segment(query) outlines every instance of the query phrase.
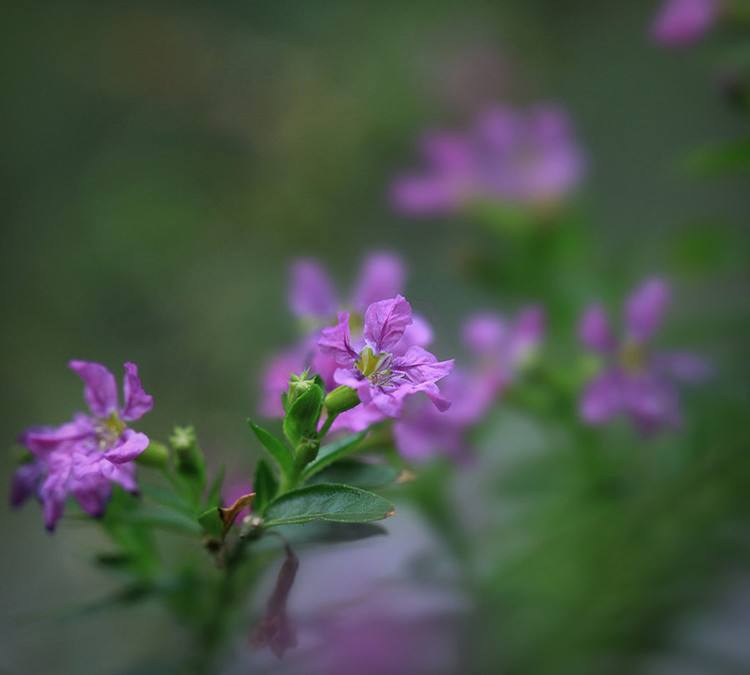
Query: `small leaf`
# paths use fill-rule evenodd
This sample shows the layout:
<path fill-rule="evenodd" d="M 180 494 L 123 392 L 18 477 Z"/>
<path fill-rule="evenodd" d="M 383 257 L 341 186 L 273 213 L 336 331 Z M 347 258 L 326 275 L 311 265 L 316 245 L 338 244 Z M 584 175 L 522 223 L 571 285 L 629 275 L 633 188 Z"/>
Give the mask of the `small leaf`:
<path fill-rule="evenodd" d="M 267 431 L 250 420 L 248 420 L 248 424 L 253 431 L 260 442 L 279 466 L 283 475 L 288 476 L 293 472 L 293 459 L 291 451 L 279 440 Z"/>
<path fill-rule="evenodd" d="M 254 505 L 254 509 L 258 514 L 262 514 L 264 509 L 268 503 L 274 499 L 278 490 L 278 484 L 276 479 L 270 466 L 263 458 L 257 462 L 253 485 L 256 495 Z"/>
<path fill-rule="evenodd" d="M 303 482 L 312 476 L 348 454 L 356 450 L 356 446 L 363 440 L 368 432 L 364 431 L 352 435 L 346 436 L 321 447 L 315 460 L 305 467 L 302 476 Z"/>
<path fill-rule="evenodd" d="M 296 447 L 302 439 L 317 437 L 317 427 L 321 414 L 325 392 L 324 387 L 316 380 L 309 383 L 308 388 L 298 395 L 289 406 L 284 418 L 283 427 L 284 434 L 292 445 Z"/>
<path fill-rule="evenodd" d="M 394 515 L 395 510 L 392 504 L 380 496 L 352 486 L 342 485 L 321 484 L 309 486 L 283 494 L 268 505 L 265 511 L 264 527 L 272 527 L 288 524 L 298 524 L 318 520 L 337 522 L 365 522 L 383 519 Z"/>
<path fill-rule="evenodd" d="M 398 469 L 388 464 L 380 463 L 372 463 L 349 459 L 344 459 L 333 464 L 311 478 L 311 482 L 316 484 L 323 483 L 345 484 L 363 488 L 379 488 L 398 480 L 400 473 Z"/>

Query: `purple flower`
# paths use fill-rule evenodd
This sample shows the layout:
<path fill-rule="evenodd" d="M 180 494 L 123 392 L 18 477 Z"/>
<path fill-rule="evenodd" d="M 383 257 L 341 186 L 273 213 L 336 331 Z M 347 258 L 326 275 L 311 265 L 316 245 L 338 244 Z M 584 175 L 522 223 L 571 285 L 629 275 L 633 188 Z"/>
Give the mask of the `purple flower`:
<path fill-rule="evenodd" d="M 400 454 L 409 461 L 418 462 L 444 455 L 461 462 L 471 456 L 471 449 L 466 439 L 469 429 L 481 419 L 493 401 L 495 392 L 492 380 L 480 374 L 456 369 L 442 381 L 442 393 L 453 403 L 447 411 L 439 411 L 425 399 L 415 398 L 407 402 L 402 417 L 395 422 L 393 428 L 394 442 Z"/>
<path fill-rule="evenodd" d="M 472 128 L 464 134 L 437 132 L 429 134 L 423 139 L 421 148 L 425 164 L 422 170 L 405 174 L 397 178 L 391 186 L 391 203 L 396 210 L 407 215 L 434 215 L 454 212 L 472 204 L 485 202 L 506 204 L 513 207 L 542 206 L 559 202 L 578 186 L 583 175 L 585 162 L 566 115 L 562 110 L 551 106 L 540 106 L 523 111 L 497 105 L 481 114 Z"/>
<path fill-rule="evenodd" d="M 318 344 L 320 350 L 334 359 L 339 366 L 333 377 L 338 385 L 346 385 L 356 390 L 363 404 L 372 405 L 386 417 L 396 417 L 400 414 L 405 397 L 423 391 L 439 409 L 446 410 L 450 403 L 442 397 L 436 383 L 451 372 L 453 360 L 438 362 L 435 356 L 418 345 L 410 344 L 406 330 L 413 323 L 411 306 L 401 295 L 374 303 L 365 310 L 363 337 L 353 341 L 350 328 L 350 314 L 341 312 L 337 326 L 322 329 Z"/>
<path fill-rule="evenodd" d="M 682 352 L 656 352 L 649 349 L 648 343 L 659 328 L 670 302 L 670 289 L 663 280 L 654 278 L 644 282 L 628 299 L 625 306 L 625 338 L 619 341 L 614 335 L 603 307 L 598 304 L 590 305 L 583 314 L 579 327 L 579 338 L 586 347 L 605 358 L 604 369 L 588 383 L 579 403 L 579 412 L 584 421 L 593 425 L 604 424 L 620 413 L 626 413 L 640 432 L 647 434 L 653 433 L 665 427 L 677 427 L 681 419 L 676 381 L 697 382 L 709 377 L 711 370 L 707 363 L 695 355 Z"/>
<path fill-rule="evenodd" d="M 327 273 L 318 262 L 310 259 L 297 260 L 292 266 L 289 297 L 291 310 L 307 324 L 308 334 L 295 346 L 275 356 L 269 363 L 263 374 L 263 398 L 261 404 L 261 414 L 270 417 L 282 417 L 281 395 L 287 388 L 290 375 L 307 369 L 321 376 L 328 390 L 335 388 L 334 373 L 339 367 L 334 358 L 319 349 L 317 344 L 321 327 L 336 319 L 336 313 L 339 308 L 339 297 Z M 347 306 L 353 310 L 350 316 L 353 332 L 360 333 L 365 309 L 373 303 L 396 295 L 403 289 L 406 273 L 400 257 L 386 252 L 376 252 L 366 256 Z M 414 316 L 403 337 L 408 343 L 425 347 L 432 341 L 432 332 L 428 323 L 420 317 Z M 374 413 L 364 413 L 359 405 L 356 412 L 348 412 L 339 424 L 348 419 L 352 422 L 351 428 L 359 426 L 366 419 L 376 421 Z"/>
<path fill-rule="evenodd" d="M 97 518 L 104 513 L 113 482 L 130 491 L 136 491 L 134 459 L 144 451 L 150 442 L 147 436 L 129 429 L 126 423 L 137 420 L 153 408 L 153 399 L 142 388 L 136 364 L 124 363 L 123 406 L 119 405 L 116 381 L 111 372 L 102 365 L 93 362 L 71 361 L 69 365 L 84 381 L 84 396 L 91 414 L 76 414 L 73 420 L 58 427 L 37 427 L 27 430 L 20 439 L 34 457 L 33 461 L 20 467 L 15 473 L 11 494 L 12 505 L 18 506 L 35 493 L 42 502 L 46 527 L 52 531 L 63 512 L 65 500 L 71 493 L 86 513 Z"/>
<path fill-rule="evenodd" d="M 721 6 L 721 0 L 665 0 L 661 6 L 653 21 L 651 29 L 653 38 L 660 44 L 667 47 L 676 47 L 689 45 L 698 41 L 712 28 L 720 14 Z"/>
<path fill-rule="evenodd" d="M 494 382 L 496 392 L 505 388 L 514 380 L 519 370 L 533 355 L 538 348 L 544 336 L 546 320 L 544 311 L 539 306 L 528 306 L 521 310 L 513 320 L 509 320 L 497 314 L 489 313 L 479 313 L 468 318 L 463 327 L 463 338 L 464 342 L 481 364 L 483 375 Z"/>

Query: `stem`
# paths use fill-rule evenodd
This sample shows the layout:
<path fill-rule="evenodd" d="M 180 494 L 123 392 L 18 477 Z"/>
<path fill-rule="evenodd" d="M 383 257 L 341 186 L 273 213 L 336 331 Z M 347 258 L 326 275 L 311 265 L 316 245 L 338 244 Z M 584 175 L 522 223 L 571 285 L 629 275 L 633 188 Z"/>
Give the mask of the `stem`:
<path fill-rule="evenodd" d="M 339 413 L 329 413 L 327 417 L 325 422 L 321 428 L 318 434 L 318 438 L 321 442 L 325 437 L 329 431 L 333 423 L 337 417 Z"/>

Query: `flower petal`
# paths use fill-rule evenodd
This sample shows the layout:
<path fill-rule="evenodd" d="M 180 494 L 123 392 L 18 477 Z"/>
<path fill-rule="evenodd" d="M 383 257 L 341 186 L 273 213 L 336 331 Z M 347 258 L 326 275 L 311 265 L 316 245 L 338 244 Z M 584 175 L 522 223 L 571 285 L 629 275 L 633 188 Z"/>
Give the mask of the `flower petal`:
<path fill-rule="evenodd" d="M 121 464 L 115 464 L 107 460 L 100 462 L 100 470 L 102 475 L 110 481 L 118 484 L 124 489 L 130 492 L 137 492 L 137 485 L 135 480 L 136 466 L 133 462 Z"/>
<path fill-rule="evenodd" d="M 69 367 L 81 377 L 85 384 L 84 397 L 92 413 L 98 417 L 106 417 L 112 412 L 118 411 L 118 398 L 116 382 L 112 373 L 103 365 L 93 362 L 73 360 L 69 362 Z"/>
<path fill-rule="evenodd" d="M 695 354 L 687 352 L 668 352 L 655 355 L 651 362 L 654 370 L 676 380 L 691 383 L 701 382 L 711 377 L 714 373 L 714 369 L 709 361 Z"/>
<path fill-rule="evenodd" d="M 124 365 L 125 372 L 123 384 L 124 398 L 124 407 L 122 411 L 122 418 L 127 421 L 134 421 L 139 419 L 153 408 L 153 397 L 145 392 L 142 386 L 138 373 L 138 369 L 136 364 L 127 361 Z"/>
<path fill-rule="evenodd" d="M 18 467 L 15 472 L 12 480 L 10 500 L 11 506 L 17 507 L 24 503 L 31 495 L 35 493 L 43 474 L 43 464 L 38 459 L 24 464 Z"/>
<path fill-rule="evenodd" d="M 349 323 L 349 313 L 343 312 L 338 315 L 338 322 L 335 326 L 322 329 L 321 334 L 317 342 L 318 346 L 322 352 L 334 358 L 339 365 L 350 365 L 357 359 L 357 354 L 352 347 Z"/>
<path fill-rule="evenodd" d="M 21 435 L 19 441 L 34 454 L 38 456 L 44 456 L 66 444 L 82 440 L 93 435 L 94 431 L 90 418 L 84 415 L 76 415 L 73 421 L 64 424 L 58 427 L 35 427 L 29 429 Z"/>
<path fill-rule="evenodd" d="M 133 431 L 132 429 L 126 429 L 120 438 L 119 442 L 103 454 L 104 458 L 115 464 L 120 464 L 132 461 L 137 457 L 145 450 L 149 443 L 149 439 L 145 434 Z"/>
<path fill-rule="evenodd" d="M 111 486 L 107 478 L 100 474 L 96 477 L 84 482 L 81 482 L 74 487 L 72 491 L 74 496 L 81 507 L 89 516 L 97 518 L 102 516 L 105 512 L 107 504 L 111 495 Z"/>
<path fill-rule="evenodd" d="M 649 339 L 660 326 L 670 301 L 670 290 L 668 284 L 661 279 L 655 278 L 647 281 L 634 291 L 626 302 L 625 317 L 626 325 L 629 336 L 637 342 L 643 342 Z"/>
<path fill-rule="evenodd" d="M 585 389 L 579 403 L 579 412 L 581 417 L 585 422 L 595 425 L 606 423 L 622 410 L 624 405 L 621 376 L 618 371 L 609 370 L 594 378 Z"/>
<path fill-rule="evenodd" d="M 51 472 L 44 481 L 39 491 L 39 496 L 43 504 L 43 509 L 45 525 L 46 529 L 51 532 L 54 531 L 57 522 L 63 514 L 66 495 L 66 484 L 69 471 L 69 467 L 65 467 L 60 471 Z"/>
<path fill-rule="evenodd" d="M 580 341 L 588 348 L 603 353 L 610 353 L 616 346 L 616 342 L 611 330 L 605 309 L 601 304 L 593 304 L 586 309 L 579 323 L 578 332 Z"/>
<path fill-rule="evenodd" d="M 643 373 L 629 376 L 623 378 L 623 394 L 624 404 L 639 430 L 645 434 L 651 434 L 664 427 L 678 427 L 681 421 L 677 392 L 670 382 L 652 373 Z"/>
<path fill-rule="evenodd" d="M 411 346 L 416 345 L 424 347 L 428 346 L 433 340 L 433 333 L 431 325 L 424 318 L 419 315 L 414 314 L 412 317 L 412 323 L 407 327 L 397 348 L 397 351 L 404 352 Z"/>
<path fill-rule="evenodd" d="M 393 363 L 393 370 L 404 374 L 411 383 L 418 384 L 437 381 L 448 375 L 453 370 L 454 360 L 438 361 L 434 354 L 415 344 L 401 356 L 394 358 Z"/>
<path fill-rule="evenodd" d="M 379 301 L 370 305 L 365 312 L 364 327 L 364 339 L 373 348 L 376 353 L 391 352 L 398 344 L 407 328 L 412 322 L 412 313 L 410 304 L 403 296 L 398 295 L 393 298 Z"/>
<path fill-rule="evenodd" d="M 317 261 L 309 259 L 300 259 L 293 263 L 291 270 L 291 280 L 289 294 L 289 304 L 292 310 L 297 316 L 321 319 L 328 319 L 334 315 L 338 307 L 338 302 L 333 284 L 328 275 Z"/>
<path fill-rule="evenodd" d="M 402 291 L 405 278 L 405 270 L 403 262 L 399 257 L 393 254 L 381 252 L 369 255 L 365 260 L 353 296 L 352 305 L 358 312 L 363 313 L 370 304 L 392 297 Z"/>

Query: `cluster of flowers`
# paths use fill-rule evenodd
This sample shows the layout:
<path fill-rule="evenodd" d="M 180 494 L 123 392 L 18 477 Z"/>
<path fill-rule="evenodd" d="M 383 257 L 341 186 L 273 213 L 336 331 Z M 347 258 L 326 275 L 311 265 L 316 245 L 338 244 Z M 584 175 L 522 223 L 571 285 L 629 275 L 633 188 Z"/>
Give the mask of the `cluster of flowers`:
<path fill-rule="evenodd" d="M 521 365 L 540 342 L 544 328 L 544 315 L 536 306 L 522 311 L 513 322 L 496 315 L 483 314 L 470 317 L 464 327 L 464 341 L 475 357 L 472 367 L 455 369 L 453 360 L 440 362 L 426 349 L 433 340 L 433 332 L 426 319 L 412 314 L 410 305 L 400 294 L 406 277 L 404 265 L 397 256 L 378 252 L 366 258 L 347 311 L 338 313 L 338 298 L 327 272 L 314 260 L 300 260 L 292 266 L 289 300 L 291 309 L 309 330 L 297 346 L 274 357 L 264 375 L 263 415 L 281 416 L 281 395 L 287 388 L 290 373 L 307 369 L 320 375 L 329 389 L 344 384 L 358 392 L 361 404 L 339 416 L 333 424 L 333 430 L 359 431 L 388 418 L 395 418 L 393 429 L 395 446 L 405 458 L 416 461 L 444 453 L 459 458 L 466 456 L 465 431 L 480 420 L 500 390 L 508 385 Z M 425 397 L 411 396 L 423 392 Z"/>
<path fill-rule="evenodd" d="M 312 259 L 293 264 L 289 304 L 307 330 L 297 345 L 273 358 L 264 376 L 263 415 L 282 416 L 282 398 L 292 375 L 308 370 L 320 376 L 328 392 L 341 388 L 355 397 L 335 418 L 320 421 L 333 431 L 359 431 L 386 420 L 393 420 L 392 437 L 397 450 L 409 461 L 419 461 L 443 454 L 459 460 L 470 455 L 466 432 L 483 418 L 494 401 L 509 386 L 538 350 L 545 332 L 545 313 L 537 305 L 524 308 L 512 320 L 490 313 L 472 315 L 463 323 L 462 340 L 471 357 L 467 365 L 455 368 L 453 360 L 440 361 L 427 349 L 434 336 L 426 319 L 413 315 L 409 302 L 400 294 L 406 277 L 403 264 L 396 256 L 380 252 L 367 258 L 347 311 L 340 311 L 338 296 L 325 270 Z M 51 532 L 62 515 L 67 497 L 72 495 L 89 516 L 102 516 L 115 483 L 130 491 L 137 491 L 134 460 L 149 446 L 148 437 L 127 427 L 152 409 L 154 399 L 143 390 L 135 364 L 124 364 L 123 405 L 119 402 L 115 377 L 103 365 L 72 360 L 69 367 L 82 378 L 89 414 L 79 413 L 62 426 L 30 428 L 20 438 L 32 459 L 18 468 L 13 479 L 11 501 L 18 506 L 33 494 L 43 503 L 45 524 Z M 603 424 L 624 412 L 645 435 L 681 422 L 676 382 L 703 380 L 711 371 L 705 362 L 690 353 L 652 351 L 647 344 L 661 324 L 670 300 L 667 284 L 656 278 L 641 285 L 625 303 L 625 338 L 616 340 L 601 304 L 592 305 L 583 312 L 579 332 L 582 343 L 602 358 L 602 367 L 583 390 L 580 400 L 580 418 L 588 424 Z"/>
<path fill-rule="evenodd" d="M 548 208 L 557 204 L 580 184 L 585 168 L 585 160 L 566 113 L 554 105 L 540 105 L 526 110 L 499 105 L 482 112 L 467 132 L 436 131 L 425 135 L 421 142 L 424 165 L 420 170 L 406 173 L 396 178 L 391 187 L 390 200 L 395 210 L 406 215 L 439 215 L 455 212 L 475 204 L 491 203 L 524 208 Z"/>
<path fill-rule="evenodd" d="M 388 418 L 394 418 L 393 435 L 397 449 L 405 458 L 417 462 L 444 453 L 458 460 L 468 455 L 467 434 L 537 352 L 545 332 L 545 314 L 539 306 L 524 307 L 512 320 L 497 314 L 486 313 L 469 316 L 462 329 L 463 344 L 471 356 L 468 366 L 453 367 L 453 362 L 440 362 L 426 350 L 434 336 L 425 318 L 412 316 L 410 304 L 399 294 L 406 278 L 404 266 L 396 256 L 378 252 L 366 259 L 347 311 L 337 314 L 339 302 L 333 284 L 323 268 L 313 260 L 300 260 L 291 267 L 290 307 L 308 330 L 298 345 L 274 357 L 264 374 L 263 414 L 281 416 L 281 399 L 291 373 L 308 369 L 321 375 L 328 388 L 346 384 L 358 392 L 361 404 L 337 417 L 332 428 L 359 431 Z M 624 338 L 616 341 L 601 304 L 593 304 L 584 311 L 579 328 L 581 343 L 601 358 L 602 365 L 580 395 L 580 418 L 590 425 L 604 424 L 623 412 L 641 433 L 648 434 L 680 423 L 677 381 L 701 381 L 711 373 L 707 363 L 690 353 L 652 351 L 647 344 L 660 326 L 670 301 L 668 285 L 660 279 L 649 279 L 626 300 Z M 422 391 L 427 397 L 411 396 Z"/>

